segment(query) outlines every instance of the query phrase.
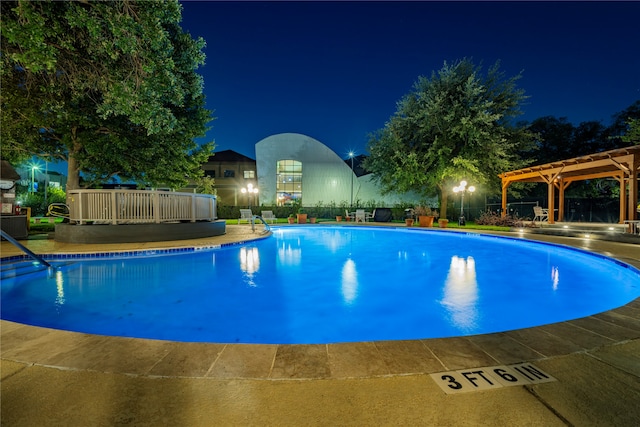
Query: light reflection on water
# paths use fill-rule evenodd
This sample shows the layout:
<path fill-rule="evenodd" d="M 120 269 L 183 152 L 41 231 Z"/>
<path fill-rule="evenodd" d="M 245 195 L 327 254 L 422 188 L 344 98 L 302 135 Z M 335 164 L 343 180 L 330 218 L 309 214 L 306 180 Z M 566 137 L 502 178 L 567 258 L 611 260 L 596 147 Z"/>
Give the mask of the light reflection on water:
<path fill-rule="evenodd" d="M 282 266 L 295 266 L 301 264 L 302 254 L 302 249 L 299 247 L 295 247 L 293 243 L 282 242 L 278 247 L 278 263 Z"/>
<path fill-rule="evenodd" d="M 461 330 L 467 332 L 472 330 L 477 326 L 476 322 L 478 314 L 476 304 L 478 300 L 478 286 L 476 278 L 476 268 L 474 258 L 470 256 L 466 258 L 456 256 L 452 256 L 450 266 L 444 288 L 444 296 L 441 302 L 448 312 L 451 317 L 453 323 Z"/>
<path fill-rule="evenodd" d="M 55 272 L 56 287 L 57 291 L 56 304 L 57 306 L 61 306 L 64 305 L 65 301 L 64 290 L 64 277 L 62 271 L 59 270 Z"/>
<path fill-rule="evenodd" d="M 551 271 L 551 273 L 552 287 L 554 291 L 557 291 L 560 280 L 560 272 L 557 266 L 552 266 Z"/>
<path fill-rule="evenodd" d="M 240 268 L 245 274 L 245 282 L 250 286 L 256 286 L 254 279 L 254 274 L 259 270 L 260 264 L 260 259 L 259 252 L 257 247 L 240 247 Z"/>
<path fill-rule="evenodd" d="M 358 287 L 358 277 L 355 262 L 351 259 L 347 259 L 342 269 L 342 279 L 341 288 L 344 300 L 346 304 L 351 304 L 355 299 L 357 295 Z"/>

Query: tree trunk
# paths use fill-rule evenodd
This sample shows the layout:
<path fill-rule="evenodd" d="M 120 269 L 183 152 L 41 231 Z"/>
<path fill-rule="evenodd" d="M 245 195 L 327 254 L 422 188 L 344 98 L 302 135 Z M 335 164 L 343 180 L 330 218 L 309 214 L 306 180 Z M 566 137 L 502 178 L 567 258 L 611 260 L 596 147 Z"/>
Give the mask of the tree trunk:
<path fill-rule="evenodd" d="M 444 191 L 441 186 L 440 191 L 441 195 L 440 200 L 440 218 L 447 218 L 447 213 L 448 195 L 447 191 Z"/>
<path fill-rule="evenodd" d="M 74 155 L 81 150 L 81 144 L 77 138 L 77 128 L 73 127 L 71 131 L 71 139 L 72 141 L 71 148 L 68 155 L 68 165 L 67 190 L 74 190 L 80 188 L 79 183 L 79 168 L 78 163 Z"/>
<path fill-rule="evenodd" d="M 79 188 L 79 172 L 77 166 L 77 162 L 74 156 L 70 155 L 68 159 L 68 170 L 67 175 L 68 173 L 66 189 L 69 190 L 74 190 Z"/>

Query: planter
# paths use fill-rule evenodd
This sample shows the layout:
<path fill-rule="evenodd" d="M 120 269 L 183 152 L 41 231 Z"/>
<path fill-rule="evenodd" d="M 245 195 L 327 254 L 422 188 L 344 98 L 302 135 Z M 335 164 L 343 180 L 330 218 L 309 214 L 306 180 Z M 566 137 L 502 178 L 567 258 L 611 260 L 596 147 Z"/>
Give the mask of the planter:
<path fill-rule="evenodd" d="M 298 224 L 306 224 L 307 220 L 307 215 L 309 214 L 304 213 L 295 214 L 297 215 L 297 220 Z"/>
<path fill-rule="evenodd" d="M 446 219 L 439 219 L 438 222 L 440 228 L 447 228 L 448 224 L 448 220 Z"/>
<path fill-rule="evenodd" d="M 406 220 L 405 218 L 405 222 L 406 226 L 413 226 L 414 220 L 410 218 L 407 218 Z"/>
<path fill-rule="evenodd" d="M 418 217 L 419 226 L 422 227 L 432 227 L 435 217 L 433 216 L 422 216 L 422 215 Z"/>
<path fill-rule="evenodd" d="M 290 224 L 294 224 L 295 222 L 295 218 L 291 217 L 288 217 L 288 223 Z"/>
<path fill-rule="evenodd" d="M 342 216 L 336 216 L 336 222 L 341 222 L 342 220 Z"/>
<path fill-rule="evenodd" d="M 309 220 L 311 224 L 315 224 L 316 223 L 316 219 L 315 217 L 311 217 L 310 219 L 309 217 Z"/>

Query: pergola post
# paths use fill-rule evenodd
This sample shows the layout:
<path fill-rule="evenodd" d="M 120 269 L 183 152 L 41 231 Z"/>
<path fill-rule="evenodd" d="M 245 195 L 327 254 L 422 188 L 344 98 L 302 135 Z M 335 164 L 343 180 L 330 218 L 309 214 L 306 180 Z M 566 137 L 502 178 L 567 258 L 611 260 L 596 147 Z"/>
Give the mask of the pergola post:
<path fill-rule="evenodd" d="M 555 187 L 553 179 L 548 183 L 548 224 L 555 224 L 555 217 L 554 213 L 555 209 Z"/>
<path fill-rule="evenodd" d="M 627 199 L 626 195 L 627 189 L 626 180 L 623 173 L 620 175 L 615 177 L 619 184 L 619 192 L 620 196 L 619 201 L 619 224 L 623 224 L 626 218 L 627 203 Z"/>
<path fill-rule="evenodd" d="M 561 177 L 557 184 L 559 191 L 559 197 L 558 218 L 558 222 L 562 222 L 564 220 L 565 206 L 565 191 L 567 187 L 571 184 L 571 181 L 565 181 Z"/>
<path fill-rule="evenodd" d="M 638 193 L 639 189 L 638 184 L 638 169 L 640 169 L 640 156 L 637 156 L 633 159 L 635 160 L 631 166 L 629 182 L 628 189 L 629 187 L 628 208 L 628 220 L 637 220 L 638 218 L 637 205 L 638 207 Z"/>
<path fill-rule="evenodd" d="M 507 180 L 506 183 L 503 177 L 502 186 L 502 190 L 501 217 L 506 217 L 507 211 L 507 189 L 510 183 Z"/>

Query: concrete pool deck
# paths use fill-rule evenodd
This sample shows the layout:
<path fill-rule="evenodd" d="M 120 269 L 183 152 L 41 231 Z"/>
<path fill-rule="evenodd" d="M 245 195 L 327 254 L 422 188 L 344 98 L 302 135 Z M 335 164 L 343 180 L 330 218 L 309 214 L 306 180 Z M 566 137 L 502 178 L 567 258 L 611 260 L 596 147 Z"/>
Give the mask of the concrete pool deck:
<path fill-rule="evenodd" d="M 0 325 L 1 422 L 3 426 L 168 425 L 174 426 L 247 425 L 273 426 L 326 425 L 397 425 L 454 426 L 467 425 L 515 426 L 592 425 L 633 426 L 640 418 L 640 298 L 622 307 L 581 319 L 501 333 L 458 338 L 317 345 L 260 345 L 183 343 L 98 336 L 27 326 L 1 320 Z M 447 395 L 430 374 L 464 370 L 475 373 L 487 367 L 518 364 L 526 361 L 553 377 L 555 381 Z M 37 253 L 81 253 L 208 245 L 255 239 L 248 225 L 228 226 L 227 235 L 187 241 L 105 245 L 64 244 L 48 240 L 30 240 L 21 242 Z M 572 246 L 611 256 L 640 269 L 640 245 L 545 235 L 527 235 L 523 238 Z M 1 242 L 2 257 L 20 253 L 9 243 Z M 519 238 L 519 233 L 491 233 Z"/>

